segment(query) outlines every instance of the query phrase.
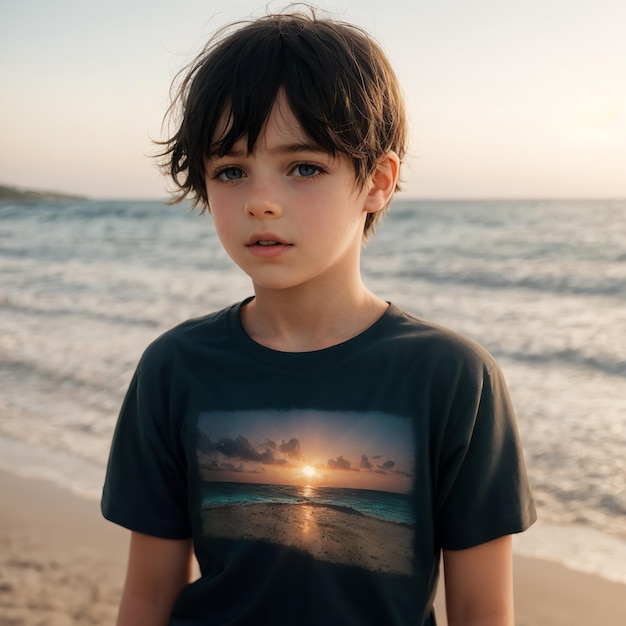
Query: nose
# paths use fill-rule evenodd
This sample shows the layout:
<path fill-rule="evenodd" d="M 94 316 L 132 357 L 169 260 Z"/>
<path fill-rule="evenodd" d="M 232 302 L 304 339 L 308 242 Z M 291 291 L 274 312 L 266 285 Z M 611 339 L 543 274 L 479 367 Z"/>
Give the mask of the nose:
<path fill-rule="evenodd" d="M 244 208 L 246 216 L 259 219 L 264 218 L 273 219 L 282 216 L 282 208 L 279 203 L 272 201 L 247 201 Z"/>
<path fill-rule="evenodd" d="M 274 219 L 281 216 L 283 212 L 282 204 L 276 198 L 272 198 L 267 189 L 262 189 L 257 186 L 247 200 L 244 207 L 246 216 L 258 219 Z"/>

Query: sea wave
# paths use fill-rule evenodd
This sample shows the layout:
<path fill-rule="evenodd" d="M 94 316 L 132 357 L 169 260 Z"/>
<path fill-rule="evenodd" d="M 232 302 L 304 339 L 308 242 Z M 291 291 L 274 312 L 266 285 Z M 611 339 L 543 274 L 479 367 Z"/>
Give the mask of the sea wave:
<path fill-rule="evenodd" d="M 565 365 L 599 372 L 608 375 L 626 378 L 626 359 L 613 358 L 604 354 L 602 357 L 588 355 L 583 350 L 569 349 L 539 352 L 531 352 L 509 351 L 501 349 L 497 352 L 500 358 L 507 358 L 518 362 L 540 366 L 553 365 Z"/>
<path fill-rule="evenodd" d="M 455 271 L 448 268 L 439 270 L 425 265 L 417 264 L 409 269 L 399 269 L 394 272 L 396 279 L 411 281 L 420 280 L 444 286 L 454 285 L 475 287 L 485 291 L 502 290 L 528 290 L 552 294 L 592 296 L 604 296 L 614 298 L 626 296 L 626 278 L 619 276 L 615 277 L 594 275 L 584 277 L 570 273 L 559 276 L 549 276 L 538 273 L 530 274 L 516 278 L 501 270 L 494 272 L 475 270 L 471 271 L 463 270 Z M 384 277 L 386 270 L 380 271 L 368 266 L 368 273 L 374 277 Z"/>
<path fill-rule="evenodd" d="M 78 307 L 60 307 L 32 304 L 20 304 L 13 301 L 6 295 L 0 302 L 0 308 L 7 312 L 45 318 L 63 318 L 69 322 L 72 318 L 82 321 L 89 320 L 103 322 L 107 324 L 127 326 L 137 326 L 157 328 L 163 325 L 161 321 L 153 318 L 116 314 L 94 308 L 89 309 Z"/>

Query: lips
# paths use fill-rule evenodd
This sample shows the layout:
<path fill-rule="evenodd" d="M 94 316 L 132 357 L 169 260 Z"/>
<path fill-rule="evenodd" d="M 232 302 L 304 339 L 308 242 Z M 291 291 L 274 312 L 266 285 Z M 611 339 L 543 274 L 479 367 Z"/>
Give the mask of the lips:
<path fill-rule="evenodd" d="M 293 244 L 286 242 L 276 235 L 272 233 L 259 233 L 251 236 L 246 244 L 247 248 L 252 255 L 258 258 L 265 259 L 276 259 L 293 249 Z"/>
<path fill-rule="evenodd" d="M 248 240 L 246 244 L 248 247 L 253 246 L 261 246 L 265 247 L 270 246 L 291 245 L 283 240 L 275 234 L 271 233 L 259 233 L 251 236 Z"/>

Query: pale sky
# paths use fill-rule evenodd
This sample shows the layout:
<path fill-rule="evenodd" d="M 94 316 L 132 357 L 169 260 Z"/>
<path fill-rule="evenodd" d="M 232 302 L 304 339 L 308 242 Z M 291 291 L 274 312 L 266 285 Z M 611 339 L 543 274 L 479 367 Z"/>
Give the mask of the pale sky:
<path fill-rule="evenodd" d="M 618 0 L 325 0 L 316 3 L 337 17 L 363 26 L 382 44 L 397 71 L 406 96 L 411 128 L 411 156 L 404 167 L 405 197 L 434 198 L 531 197 L 626 197 L 626 1 Z M 167 183 L 147 155 L 154 151 L 149 137 L 158 138 L 172 78 L 179 68 L 192 59 L 215 29 L 224 23 L 265 13 L 265 0 L 180 0 L 0 0 L 0 184 L 77 193 L 97 198 L 164 198 Z M 280 9 L 286 2 L 270 2 L 270 8 Z"/>

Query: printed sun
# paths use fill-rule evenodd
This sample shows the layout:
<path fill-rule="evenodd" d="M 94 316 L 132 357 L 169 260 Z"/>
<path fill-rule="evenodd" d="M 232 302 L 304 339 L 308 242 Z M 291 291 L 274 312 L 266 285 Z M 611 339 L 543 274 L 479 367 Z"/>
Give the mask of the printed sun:
<path fill-rule="evenodd" d="M 302 472 L 306 477 L 310 478 L 315 477 L 317 473 L 314 467 L 310 466 L 311 465 L 307 465 L 302 468 Z"/>

